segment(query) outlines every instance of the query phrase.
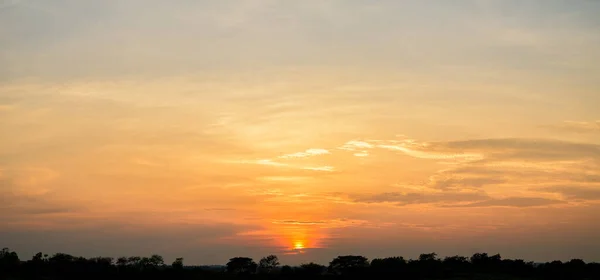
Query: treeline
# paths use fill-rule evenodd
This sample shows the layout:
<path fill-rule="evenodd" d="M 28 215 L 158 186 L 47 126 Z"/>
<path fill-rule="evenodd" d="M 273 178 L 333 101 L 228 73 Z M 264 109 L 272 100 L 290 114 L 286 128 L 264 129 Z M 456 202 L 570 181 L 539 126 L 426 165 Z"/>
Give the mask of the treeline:
<path fill-rule="evenodd" d="M 262 258 L 257 264 L 252 258 L 242 257 L 233 258 L 221 268 L 186 267 L 183 258 L 178 258 L 170 264 L 166 264 L 162 256 L 156 255 L 148 257 L 123 257 L 115 259 L 106 257 L 85 258 L 59 253 L 50 256 L 39 253 L 26 261 L 21 260 L 17 254 L 5 248 L 0 251 L 0 279 L 5 280 L 34 279 L 47 280 L 70 279 L 215 279 L 245 278 L 250 279 L 306 279 L 323 278 L 388 279 L 561 279 L 569 280 L 600 279 L 600 263 L 586 263 L 578 258 L 567 262 L 556 261 L 540 264 L 520 260 L 502 259 L 500 255 L 489 255 L 485 253 L 477 253 L 470 257 L 457 256 L 440 258 L 435 253 L 421 254 L 419 258 L 407 260 L 401 257 L 378 258 L 370 261 L 362 256 L 340 256 L 332 260 L 327 266 L 314 263 L 303 264 L 297 267 L 281 266 L 277 257 L 273 255 Z"/>

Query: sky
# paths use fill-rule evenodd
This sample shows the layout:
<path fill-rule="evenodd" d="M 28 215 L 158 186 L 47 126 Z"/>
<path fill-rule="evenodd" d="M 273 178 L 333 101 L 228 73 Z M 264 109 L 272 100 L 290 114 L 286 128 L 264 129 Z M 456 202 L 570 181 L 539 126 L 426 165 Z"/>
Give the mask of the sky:
<path fill-rule="evenodd" d="M 299 1 L 253 0 L 193 1 L 139 0 L 0 0 L 0 246 L 17 251 L 23 260 L 39 252 L 61 252 L 89 257 L 161 254 L 169 262 L 181 256 L 186 264 L 225 264 L 230 257 L 278 255 L 282 263 L 295 264 L 312 261 L 325 264 L 338 255 L 353 254 L 371 258 L 391 256 L 417 257 L 421 253 L 437 252 L 440 256 L 500 253 L 503 257 L 540 261 L 579 259 L 600 262 L 600 92 L 600 0 L 458 0 L 454 1 L 344 0 Z"/>

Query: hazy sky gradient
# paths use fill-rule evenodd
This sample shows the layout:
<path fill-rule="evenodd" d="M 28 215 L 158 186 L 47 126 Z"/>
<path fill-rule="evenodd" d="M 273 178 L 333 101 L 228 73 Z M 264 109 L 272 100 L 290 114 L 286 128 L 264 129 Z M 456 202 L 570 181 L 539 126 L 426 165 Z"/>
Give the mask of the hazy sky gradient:
<path fill-rule="evenodd" d="M 600 2 L 547 0 L 379 1 L 337 0 L 315 1 L 161 1 L 1 0 L 0 7 L 0 241 L 26 258 L 39 251 L 108 256 L 162 254 L 168 260 L 183 256 L 186 263 L 224 264 L 229 257 L 278 254 L 284 263 L 325 262 L 340 254 L 361 254 L 370 258 L 397 255 L 416 257 L 419 253 L 435 251 L 444 256 L 482 251 L 538 261 L 577 258 L 600 262 L 600 58 Z"/>

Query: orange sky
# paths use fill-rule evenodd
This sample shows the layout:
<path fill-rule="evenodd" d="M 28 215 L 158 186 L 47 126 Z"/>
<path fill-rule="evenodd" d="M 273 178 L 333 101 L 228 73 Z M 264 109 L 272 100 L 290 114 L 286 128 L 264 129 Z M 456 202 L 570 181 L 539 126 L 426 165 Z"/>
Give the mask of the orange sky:
<path fill-rule="evenodd" d="M 416 257 L 419 253 L 435 251 L 441 255 L 470 254 L 480 251 L 539 261 L 576 258 L 600 261 L 597 233 L 600 228 L 600 86 L 596 78 L 600 73 L 599 3 L 584 0 L 566 8 L 560 1 L 458 1 L 455 5 L 431 0 L 431 5 L 385 1 L 369 4 L 335 1 L 288 3 L 273 1 L 232 1 L 228 4 L 142 2 L 41 1 L 23 0 L 0 5 L 0 36 L 4 36 L 0 56 L 0 241 L 26 258 L 38 251 L 108 256 L 161 254 L 167 258 L 184 257 L 187 263 L 224 264 L 229 257 L 278 254 L 284 263 L 325 262 L 340 254 L 361 254 L 370 258 L 397 255 Z"/>

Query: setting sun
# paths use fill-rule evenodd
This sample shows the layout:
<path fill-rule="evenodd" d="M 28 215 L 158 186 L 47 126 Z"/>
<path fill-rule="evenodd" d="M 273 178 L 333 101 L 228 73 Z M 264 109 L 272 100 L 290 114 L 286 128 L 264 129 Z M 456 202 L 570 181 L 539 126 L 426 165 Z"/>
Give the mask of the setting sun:
<path fill-rule="evenodd" d="M 299 250 L 303 249 L 305 248 L 303 242 L 299 241 L 298 241 L 294 243 L 294 249 Z"/>

